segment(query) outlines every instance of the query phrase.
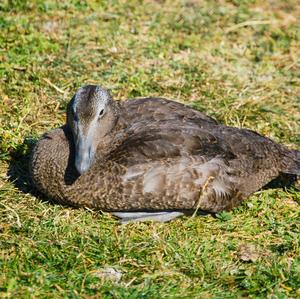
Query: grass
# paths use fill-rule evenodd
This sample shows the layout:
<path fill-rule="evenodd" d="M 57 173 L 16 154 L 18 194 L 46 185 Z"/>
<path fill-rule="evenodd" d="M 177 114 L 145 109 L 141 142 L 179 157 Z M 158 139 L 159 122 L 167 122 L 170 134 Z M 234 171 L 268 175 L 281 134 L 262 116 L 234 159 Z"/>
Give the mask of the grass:
<path fill-rule="evenodd" d="M 51 204 L 32 192 L 27 173 L 28 155 L 32 142 L 45 131 L 64 123 L 66 104 L 79 86 L 88 83 L 95 83 L 111 89 L 115 98 L 122 99 L 129 97 L 156 95 L 183 101 L 229 125 L 251 128 L 292 148 L 300 147 L 300 6 L 298 0 L 278 1 L 252 0 L 184 1 L 47 1 L 3 0 L 0 5 L 0 197 L 0 298 L 261 298 L 300 298 L 300 195 L 296 188 L 263 190 L 256 193 L 239 208 L 212 216 L 179 219 L 167 224 L 145 223 L 121 226 L 110 215 L 83 209 L 78 210 Z M 109 276 L 106 271 L 116 271 Z"/>

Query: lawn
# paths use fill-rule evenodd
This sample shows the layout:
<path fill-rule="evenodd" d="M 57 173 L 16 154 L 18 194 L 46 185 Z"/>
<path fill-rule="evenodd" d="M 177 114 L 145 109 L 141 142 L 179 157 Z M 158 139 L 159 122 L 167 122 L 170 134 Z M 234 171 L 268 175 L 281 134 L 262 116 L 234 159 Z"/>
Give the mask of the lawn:
<path fill-rule="evenodd" d="M 0 298 L 289 298 L 300 298 L 300 192 L 294 187 L 259 190 L 238 208 L 213 216 L 181 218 L 166 224 L 144 223 L 121 225 L 109 214 L 83 209 L 74 209 L 52 204 L 33 190 L 28 177 L 28 159 L 32 145 L 42 133 L 64 123 L 66 104 L 79 86 L 90 83 L 109 88 L 116 99 L 150 96 L 162 96 L 186 103 L 228 125 L 250 128 L 292 148 L 300 148 L 300 4 L 298 0 L 258 0 L 206 1 L 202 0 L 144 1 L 77 1 L 5 0 L 0 3 L 0 237 Z"/>

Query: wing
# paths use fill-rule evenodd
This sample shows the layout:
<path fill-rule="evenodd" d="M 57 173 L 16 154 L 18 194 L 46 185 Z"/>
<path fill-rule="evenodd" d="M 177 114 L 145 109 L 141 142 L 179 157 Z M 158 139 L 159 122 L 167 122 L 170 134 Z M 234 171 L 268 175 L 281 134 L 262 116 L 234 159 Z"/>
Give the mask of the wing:
<path fill-rule="evenodd" d="M 180 157 L 203 156 L 208 160 L 217 157 L 221 157 L 226 160 L 234 159 L 234 155 L 230 148 L 221 138 L 217 138 L 210 132 L 210 128 L 205 121 L 197 119 L 196 123 L 187 120 L 178 122 L 177 120 L 159 121 L 151 122 L 143 119 L 139 122 L 131 125 L 126 131 L 124 141 L 109 154 L 109 158 L 125 165 L 131 165 L 140 163 L 144 163 L 151 160 L 172 159 L 170 158 Z"/>
<path fill-rule="evenodd" d="M 192 120 L 196 121 L 199 120 L 205 121 L 212 124 L 217 124 L 216 120 L 188 106 L 181 103 L 162 98 L 142 98 L 140 99 L 136 99 L 130 100 L 123 102 L 124 115 L 126 115 L 126 120 L 127 124 L 130 124 L 138 122 L 142 120 L 146 120 L 150 122 L 175 120 L 179 121 Z"/>

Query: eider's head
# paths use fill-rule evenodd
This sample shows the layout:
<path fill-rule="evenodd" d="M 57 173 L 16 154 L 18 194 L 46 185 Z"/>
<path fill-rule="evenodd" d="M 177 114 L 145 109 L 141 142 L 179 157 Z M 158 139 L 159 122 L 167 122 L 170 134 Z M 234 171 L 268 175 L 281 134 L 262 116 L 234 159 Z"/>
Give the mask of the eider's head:
<path fill-rule="evenodd" d="M 116 112 L 114 108 L 113 101 L 108 91 L 94 85 L 87 85 L 79 89 L 68 104 L 67 113 L 67 123 L 72 132 L 75 146 L 75 166 L 78 172 L 82 174 L 90 168 L 92 164 L 98 144 L 104 136 L 110 133 L 115 123 L 116 117 Z"/>

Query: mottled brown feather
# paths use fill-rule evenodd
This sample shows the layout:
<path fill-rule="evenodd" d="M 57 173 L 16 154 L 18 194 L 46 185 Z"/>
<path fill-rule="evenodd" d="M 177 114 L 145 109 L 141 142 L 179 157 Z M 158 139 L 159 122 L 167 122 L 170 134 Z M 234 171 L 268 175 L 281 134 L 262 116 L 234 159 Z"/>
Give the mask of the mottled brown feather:
<path fill-rule="evenodd" d="M 41 192 L 58 202 L 75 206 L 84 206 L 109 211 L 125 211 L 190 210 L 199 209 L 211 212 L 217 212 L 230 209 L 275 178 L 280 174 L 292 169 L 296 175 L 300 173 L 299 152 L 290 150 L 250 130 L 229 127 L 219 124 L 213 119 L 185 105 L 165 99 L 157 98 L 143 98 L 118 103 L 111 101 L 112 111 L 118 112 L 118 117 L 110 133 L 103 137 L 98 147 L 95 160 L 91 168 L 85 173 L 79 176 L 74 166 L 74 148 L 70 129 L 67 125 L 49 132 L 42 136 L 34 149 L 31 165 L 31 172 L 34 183 Z"/>

